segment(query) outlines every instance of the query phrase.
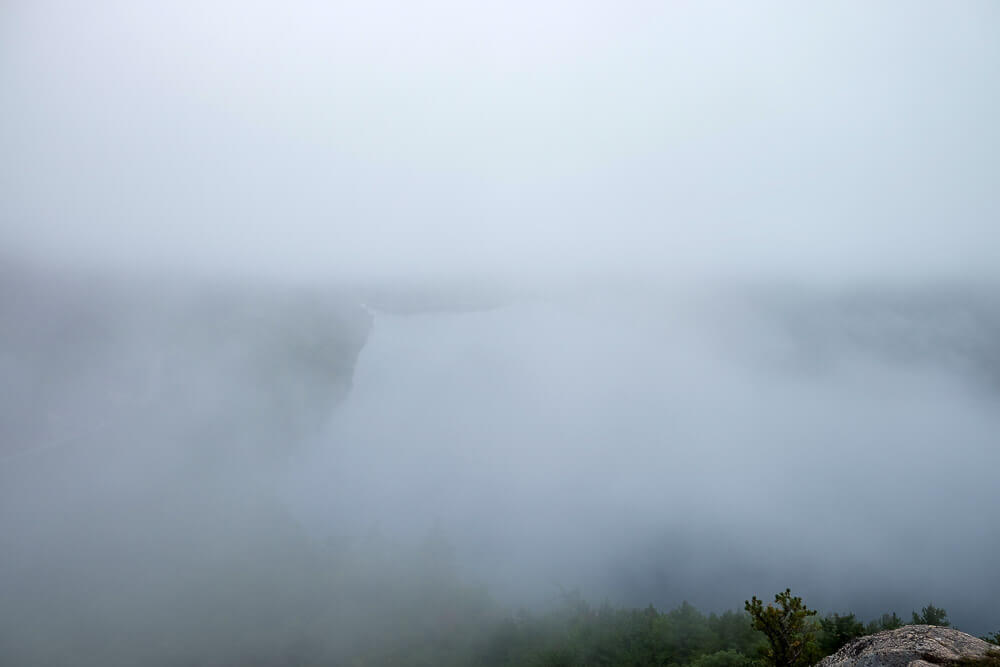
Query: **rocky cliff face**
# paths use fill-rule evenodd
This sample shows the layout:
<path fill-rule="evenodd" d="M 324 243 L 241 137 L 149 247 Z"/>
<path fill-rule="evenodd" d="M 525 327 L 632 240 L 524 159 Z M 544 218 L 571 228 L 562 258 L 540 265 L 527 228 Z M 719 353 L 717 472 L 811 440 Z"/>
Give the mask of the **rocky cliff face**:
<path fill-rule="evenodd" d="M 922 625 L 911 625 L 860 638 L 848 644 L 834 654 L 821 661 L 817 667 L 930 667 L 934 665 L 954 665 L 962 661 L 984 659 L 989 652 L 998 648 L 973 636 L 951 628 Z"/>

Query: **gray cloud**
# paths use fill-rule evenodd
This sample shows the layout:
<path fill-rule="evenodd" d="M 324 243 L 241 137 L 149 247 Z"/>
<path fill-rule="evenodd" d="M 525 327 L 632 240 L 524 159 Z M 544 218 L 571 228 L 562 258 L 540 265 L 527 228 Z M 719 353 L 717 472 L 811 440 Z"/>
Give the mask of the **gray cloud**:
<path fill-rule="evenodd" d="M 997 164 L 995 8 L 990 3 L 853 5 L 764 3 L 753 6 L 630 3 L 612 8 L 595 3 L 468 5 L 461 3 L 104 3 L 81 6 L 57 2 L 7 3 L 0 75 L 7 93 L 3 113 L 3 218 L 7 243 L 26 250 L 109 260 L 277 274 L 548 273 L 619 270 L 710 274 L 773 270 L 840 276 L 993 270 Z"/>
<path fill-rule="evenodd" d="M 994 559 L 1000 539 L 988 520 L 998 505 L 998 232 L 1000 17 L 994 3 L 708 3 L 180 2 L 10 0 L 0 7 L 0 530 L 1 644 L 49 664 L 72 664 L 84 648 L 107 664 L 176 664 L 188 651 L 225 663 L 232 645 L 274 649 L 260 629 L 301 613 L 315 628 L 338 627 L 331 644 L 347 650 L 369 621 L 350 619 L 385 574 L 395 590 L 417 579 L 400 544 L 418 543 L 433 525 L 448 535 L 464 578 L 483 581 L 505 605 L 538 604 L 561 585 L 630 605 L 692 603 L 714 610 L 790 585 L 822 609 L 905 613 L 934 599 L 966 630 L 996 630 Z M 111 629 L 127 628 L 131 644 L 95 646 Z M 162 647 L 166 635 L 188 638 L 190 644 Z"/>

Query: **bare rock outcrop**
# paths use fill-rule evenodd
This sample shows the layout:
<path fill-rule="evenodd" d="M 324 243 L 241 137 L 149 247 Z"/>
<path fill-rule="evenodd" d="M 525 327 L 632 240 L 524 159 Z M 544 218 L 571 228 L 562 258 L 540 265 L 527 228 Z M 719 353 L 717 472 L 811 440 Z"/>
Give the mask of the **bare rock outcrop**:
<path fill-rule="evenodd" d="M 857 639 L 821 661 L 817 667 L 933 667 L 939 665 L 953 665 L 961 661 L 985 658 L 989 652 L 997 647 L 973 636 L 951 628 L 926 625 L 910 625 L 894 630 L 886 631 Z"/>

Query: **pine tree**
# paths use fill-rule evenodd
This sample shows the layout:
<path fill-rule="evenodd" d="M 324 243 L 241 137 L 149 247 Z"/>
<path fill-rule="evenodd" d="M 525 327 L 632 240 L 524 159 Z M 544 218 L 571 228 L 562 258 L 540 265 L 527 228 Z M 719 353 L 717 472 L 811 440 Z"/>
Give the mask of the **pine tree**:
<path fill-rule="evenodd" d="M 819 642 L 821 650 L 826 654 L 832 654 L 852 640 L 865 634 L 866 630 L 864 624 L 857 620 L 854 614 L 841 615 L 836 613 L 819 620 L 821 631 Z"/>
<path fill-rule="evenodd" d="M 898 629 L 904 625 L 902 619 L 894 612 L 888 612 L 883 614 L 877 619 L 870 621 L 866 626 L 865 630 L 866 634 L 874 634 L 879 632 Z"/>
<path fill-rule="evenodd" d="M 929 603 L 927 607 L 923 607 L 919 616 L 916 612 L 912 612 L 912 623 L 916 624 L 931 625 L 945 627 L 949 627 L 950 623 L 945 609 L 936 607 Z"/>
<path fill-rule="evenodd" d="M 773 667 L 798 667 L 810 664 L 818 653 L 812 624 L 807 621 L 809 617 L 816 615 L 817 611 L 808 609 L 803 603 L 801 597 L 793 597 L 789 588 L 783 592 L 775 595 L 775 603 L 764 606 L 763 602 L 755 597 L 745 603 L 745 609 L 750 615 L 753 628 L 764 633 L 769 643 L 764 656 Z"/>

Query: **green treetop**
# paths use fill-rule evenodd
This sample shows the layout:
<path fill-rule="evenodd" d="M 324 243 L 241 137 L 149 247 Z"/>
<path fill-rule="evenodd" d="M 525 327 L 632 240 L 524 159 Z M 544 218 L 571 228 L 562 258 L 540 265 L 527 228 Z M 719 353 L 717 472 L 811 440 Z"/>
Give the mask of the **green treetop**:
<path fill-rule="evenodd" d="M 750 614 L 753 627 L 765 634 L 769 645 L 765 652 L 765 657 L 769 663 L 775 667 L 800 667 L 811 664 L 817 653 L 813 625 L 808 621 L 809 617 L 816 615 L 817 611 L 808 609 L 802 602 L 802 598 L 792 596 L 790 589 L 775 595 L 775 602 L 766 606 L 755 596 L 749 601 L 745 601 L 745 609 Z"/>

